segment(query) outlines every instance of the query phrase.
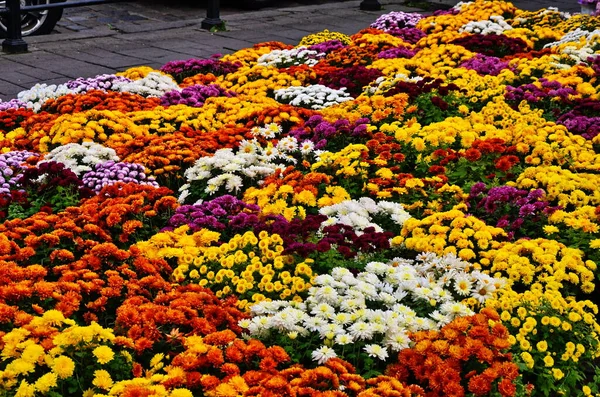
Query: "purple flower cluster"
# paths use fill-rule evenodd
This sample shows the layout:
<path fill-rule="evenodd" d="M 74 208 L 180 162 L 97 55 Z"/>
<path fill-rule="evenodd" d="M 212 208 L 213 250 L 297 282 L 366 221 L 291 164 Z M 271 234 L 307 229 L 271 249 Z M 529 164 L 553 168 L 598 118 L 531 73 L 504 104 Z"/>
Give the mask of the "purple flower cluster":
<path fill-rule="evenodd" d="M 307 48 L 311 51 L 316 51 L 320 54 L 323 53 L 327 54 L 333 51 L 346 47 L 347 46 L 340 41 L 338 40 L 331 40 L 327 41 L 315 44 Z"/>
<path fill-rule="evenodd" d="M 261 209 L 256 205 L 246 203 L 230 195 L 224 195 L 209 201 L 193 205 L 183 205 L 177 208 L 176 212 L 170 219 L 167 226 L 162 230 L 171 230 L 184 225 L 188 225 L 193 232 L 206 228 L 215 231 L 223 231 L 227 228 L 234 233 L 241 233 L 247 230 L 255 229 L 261 222 L 258 216 Z"/>
<path fill-rule="evenodd" d="M 93 90 L 108 90 L 112 89 L 113 85 L 116 83 L 124 82 L 123 83 L 131 82 L 131 80 L 127 78 L 122 76 L 118 76 L 111 74 L 104 74 L 91 78 L 78 78 L 74 80 L 68 81 L 66 84 L 67 88 L 80 92 L 85 92 Z"/>
<path fill-rule="evenodd" d="M 551 113 L 551 115 L 561 114 L 564 112 L 559 108 L 572 102 L 569 97 L 578 93 L 573 88 L 564 86 L 560 83 L 556 81 L 550 81 L 544 78 L 540 78 L 541 88 L 532 83 L 522 85 L 518 87 L 508 86 L 506 88 L 505 99 L 512 104 L 517 105 L 524 100 L 538 108 L 543 108 Z"/>
<path fill-rule="evenodd" d="M 537 189 L 529 191 L 523 190 L 510 186 L 504 186 L 494 187 L 488 190 L 486 186 L 483 182 L 479 182 L 472 186 L 468 199 L 470 210 L 473 214 L 492 224 L 495 223 L 497 227 L 507 230 L 510 240 L 525 233 L 520 233 L 520 230 L 524 225 L 526 221 L 535 226 L 539 229 L 541 222 L 559 208 L 550 206 L 548 202 L 544 200 L 545 192 L 541 189 Z"/>
<path fill-rule="evenodd" d="M 9 101 L 4 102 L 0 100 L 0 111 L 4 111 L 10 109 L 26 108 L 26 103 L 23 102 L 17 99 L 12 99 Z"/>
<path fill-rule="evenodd" d="M 502 70 L 508 68 L 509 66 L 508 62 L 503 62 L 499 58 L 491 56 L 487 56 L 482 54 L 476 54 L 476 56 L 462 63 L 459 67 L 463 67 L 467 69 L 475 70 L 478 74 L 483 75 L 490 75 L 495 76 L 499 74 Z"/>
<path fill-rule="evenodd" d="M 508 37 L 504 35 L 492 34 L 482 35 L 484 34 L 471 34 L 471 35 L 460 37 L 451 41 L 450 44 L 461 45 L 470 51 L 479 53 L 490 56 L 502 57 L 515 54 L 529 51 L 530 49 L 525 41 L 519 38 Z"/>
<path fill-rule="evenodd" d="M 433 16 L 446 15 L 456 15 L 461 11 L 457 8 L 452 7 L 452 8 L 445 10 L 442 9 L 434 11 Z"/>
<path fill-rule="evenodd" d="M 594 70 L 596 77 L 600 76 L 600 55 L 597 54 L 592 56 L 588 57 L 587 61 L 588 61 L 590 67 Z"/>
<path fill-rule="evenodd" d="M 571 133 L 579 134 L 590 141 L 600 133 L 600 109 L 600 102 L 595 100 L 587 99 L 577 100 L 577 105 L 572 110 L 561 115 L 556 122 L 565 126 Z"/>
<path fill-rule="evenodd" d="M 362 65 L 356 65 L 350 67 L 342 68 L 334 70 L 325 74 L 319 79 L 318 84 L 324 85 L 330 88 L 337 89 L 345 88 L 348 93 L 354 97 L 358 97 L 362 92 L 364 87 L 368 85 L 373 81 L 383 75 L 379 70 L 372 68 L 368 68 Z"/>
<path fill-rule="evenodd" d="M 415 44 L 422 38 L 427 36 L 427 34 L 421 30 L 416 28 L 395 28 L 388 31 L 387 33 L 396 37 L 400 38 L 406 42 L 413 44 Z"/>
<path fill-rule="evenodd" d="M 386 32 L 389 30 L 399 28 L 415 27 L 416 25 L 422 17 L 422 15 L 418 13 L 408 13 L 399 11 L 397 12 L 391 12 L 387 14 L 381 15 L 375 22 L 370 25 L 370 27 L 382 30 Z"/>
<path fill-rule="evenodd" d="M 405 47 L 396 47 L 386 50 L 382 51 L 376 56 L 379 58 L 389 59 L 398 58 L 411 58 L 415 55 L 417 51 L 409 49 Z"/>
<path fill-rule="evenodd" d="M 20 177 L 20 172 L 26 168 L 22 165 L 29 157 L 38 157 L 38 154 L 26 151 L 12 151 L 0 155 L 0 194 L 9 194 L 11 190 L 17 183 Z"/>
<path fill-rule="evenodd" d="M 98 192 L 105 186 L 111 185 L 120 182 L 131 182 L 143 185 L 150 185 L 155 187 L 159 187 L 153 177 L 146 177 L 144 166 L 140 164 L 134 163 L 116 162 L 111 160 L 102 163 L 96 164 L 93 170 L 88 172 L 83 175 L 82 179 L 85 186 Z"/>
<path fill-rule="evenodd" d="M 233 63 L 216 59 L 221 55 L 215 54 L 212 59 L 199 59 L 177 60 L 169 62 L 163 66 L 160 70 L 165 73 L 169 74 L 179 83 L 188 77 L 198 74 L 206 74 L 211 73 L 216 76 L 223 75 L 235 72 L 241 65 L 240 63 Z"/>
<path fill-rule="evenodd" d="M 307 140 L 312 141 L 315 145 L 315 149 L 322 150 L 327 146 L 329 151 L 336 149 L 327 143 L 337 138 L 341 138 L 343 142 L 339 144 L 344 146 L 348 136 L 353 139 L 362 138 L 367 138 L 370 136 L 366 126 L 370 121 L 366 118 L 358 119 L 355 123 L 351 124 L 348 120 L 344 119 L 337 120 L 334 124 L 324 120 L 321 115 L 316 115 L 309 118 L 302 127 L 294 128 L 290 131 L 289 135 L 295 138 L 300 142 Z"/>
<path fill-rule="evenodd" d="M 376 232 L 373 227 L 366 228 L 361 235 L 357 234 L 353 227 L 342 224 L 337 224 L 325 227 L 321 230 L 321 224 L 328 218 L 323 215 L 308 215 L 305 219 L 288 221 L 281 216 L 273 217 L 270 223 L 265 223 L 265 229 L 270 233 L 275 233 L 283 237 L 284 254 L 294 254 L 305 258 L 310 256 L 314 258 L 323 253 L 334 250 L 347 259 L 355 257 L 359 252 L 366 253 L 383 251 L 390 248 L 389 241 L 393 236 L 393 232 Z M 316 261 L 315 266 L 327 266 L 327 264 Z M 319 238 L 316 234 L 320 229 Z M 319 269 L 315 269 L 319 273 Z"/>
<path fill-rule="evenodd" d="M 161 106 L 168 106 L 180 104 L 184 104 L 193 107 L 202 107 L 204 104 L 207 98 L 222 96 L 229 97 L 236 96 L 236 93 L 231 91 L 226 90 L 216 84 L 212 84 L 208 85 L 196 85 L 184 88 L 182 91 L 175 90 L 165 93 L 161 98 Z"/>

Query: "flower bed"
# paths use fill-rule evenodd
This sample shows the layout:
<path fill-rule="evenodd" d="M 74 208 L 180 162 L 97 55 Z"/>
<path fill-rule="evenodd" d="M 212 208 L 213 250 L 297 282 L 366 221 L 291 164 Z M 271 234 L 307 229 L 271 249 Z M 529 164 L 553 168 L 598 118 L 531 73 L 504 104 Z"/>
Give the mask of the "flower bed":
<path fill-rule="evenodd" d="M 326 31 L 304 37 L 296 47 L 277 42 L 261 43 L 228 55 L 171 62 L 158 71 L 144 66 L 56 86 L 36 85 L 0 107 L 0 396 L 360 396 L 600 396 L 599 252 L 600 246 L 600 93 L 600 17 L 564 14 L 555 10 L 523 11 L 506 2 L 477 0 L 428 17 L 394 11 L 353 36 Z"/>

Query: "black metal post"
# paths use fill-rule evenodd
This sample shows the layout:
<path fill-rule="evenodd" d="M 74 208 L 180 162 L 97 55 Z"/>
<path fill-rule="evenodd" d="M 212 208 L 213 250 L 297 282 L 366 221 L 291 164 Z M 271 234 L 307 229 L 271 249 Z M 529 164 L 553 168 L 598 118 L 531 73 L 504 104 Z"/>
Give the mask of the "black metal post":
<path fill-rule="evenodd" d="M 382 5 L 380 4 L 378 0 L 363 0 L 360 4 L 360 8 L 361 10 L 374 11 L 378 11 L 382 9 Z"/>
<path fill-rule="evenodd" d="M 208 0 L 207 9 L 207 16 L 201 23 L 201 28 L 203 29 L 210 30 L 214 27 L 223 25 L 223 21 L 220 19 L 220 15 L 219 0 Z"/>
<path fill-rule="evenodd" d="M 21 25 L 21 17 L 20 0 L 7 0 L 6 5 L 8 9 L 7 28 L 7 38 L 3 41 L 2 46 L 3 52 L 12 53 L 20 53 L 27 52 L 28 49 L 27 44 L 22 38 Z"/>

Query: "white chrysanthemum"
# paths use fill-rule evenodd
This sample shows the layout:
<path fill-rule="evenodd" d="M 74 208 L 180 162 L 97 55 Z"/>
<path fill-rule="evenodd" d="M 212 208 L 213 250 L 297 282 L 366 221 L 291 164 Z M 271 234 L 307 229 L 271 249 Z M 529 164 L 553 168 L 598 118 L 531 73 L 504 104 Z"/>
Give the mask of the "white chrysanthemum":
<path fill-rule="evenodd" d="M 336 335 L 334 342 L 338 345 L 346 345 L 350 344 L 354 342 L 354 340 L 352 336 L 346 333 L 344 333 Z"/>
<path fill-rule="evenodd" d="M 299 65 L 303 64 L 313 66 L 318 63 L 319 58 L 321 58 L 325 55 L 312 50 L 308 50 L 308 48 L 304 46 L 299 46 L 292 49 L 281 49 L 283 50 L 276 49 L 259 57 L 256 64 L 263 66 L 274 66 L 278 68 L 286 67 L 294 65 Z"/>
<path fill-rule="evenodd" d="M 370 356 L 373 357 L 377 358 L 380 360 L 385 361 L 388 357 L 388 353 L 386 348 L 381 346 L 382 345 L 374 344 L 369 344 L 364 347 L 365 352 Z"/>
<path fill-rule="evenodd" d="M 273 91 L 277 101 L 295 106 L 313 109 L 321 109 L 352 100 L 352 96 L 345 91 L 345 87 L 338 90 L 322 85 L 315 84 L 307 87 L 301 86 L 293 86 Z"/>
<path fill-rule="evenodd" d="M 383 343 L 393 351 L 398 352 L 409 347 L 410 347 L 410 339 L 406 333 L 399 329 L 395 329 L 387 335 L 383 342 Z"/>
<path fill-rule="evenodd" d="M 337 355 L 335 351 L 331 348 L 327 346 L 321 346 L 321 347 L 313 351 L 311 354 L 312 359 L 318 363 L 318 364 L 322 364 L 326 363 L 329 359 L 337 357 Z"/>
<path fill-rule="evenodd" d="M 121 92 L 127 92 L 141 95 L 147 97 L 161 97 L 166 93 L 174 90 L 178 91 L 182 90 L 171 76 L 156 72 L 149 72 L 144 78 L 128 82 L 123 82 L 119 81 L 114 83 L 112 89 Z"/>
<path fill-rule="evenodd" d="M 366 322 L 362 321 L 358 321 L 348 327 L 348 331 L 353 338 L 357 339 L 366 340 L 372 338 L 374 331 L 372 325 Z"/>
<path fill-rule="evenodd" d="M 58 98 L 58 97 L 72 93 L 76 93 L 79 91 L 75 90 L 69 89 L 66 84 L 54 85 L 56 84 L 48 85 L 44 83 L 40 84 L 36 84 L 30 89 L 22 91 L 17 94 L 17 99 L 24 103 L 27 108 L 31 109 L 36 113 L 40 111 L 43 104 L 49 99 Z"/>
<path fill-rule="evenodd" d="M 95 165 L 111 160 L 116 162 L 120 161 L 114 149 L 102 145 L 94 142 L 85 142 L 81 143 L 71 143 L 57 147 L 45 155 L 44 159 L 41 163 L 52 161 L 62 163 L 67 168 L 79 176 L 94 169 Z"/>
<path fill-rule="evenodd" d="M 315 144 L 312 141 L 306 140 L 301 143 L 300 148 L 301 153 L 306 156 L 307 155 L 314 151 Z"/>

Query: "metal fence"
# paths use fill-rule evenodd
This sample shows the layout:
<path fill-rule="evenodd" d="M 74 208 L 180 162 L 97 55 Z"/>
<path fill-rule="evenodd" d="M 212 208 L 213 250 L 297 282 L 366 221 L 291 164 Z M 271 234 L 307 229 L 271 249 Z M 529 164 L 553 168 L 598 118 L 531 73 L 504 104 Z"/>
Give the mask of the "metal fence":
<path fill-rule="evenodd" d="M 8 53 L 20 53 L 27 52 L 28 46 L 22 35 L 21 26 L 21 15 L 28 12 L 49 10 L 56 8 L 68 8 L 128 1 L 129 0 L 78 0 L 74 1 L 35 5 L 29 5 L 21 6 L 21 0 L 6 0 L 6 8 L 0 9 L 0 16 L 4 16 L 7 22 L 6 26 L 7 30 L 6 34 L 6 38 L 2 43 L 2 51 Z M 219 0 L 208 0 L 207 11 L 207 16 L 201 23 L 201 28 L 209 30 L 217 26 L 221 26 L 223 22 L 220 18 L 220 11 Z"/>

